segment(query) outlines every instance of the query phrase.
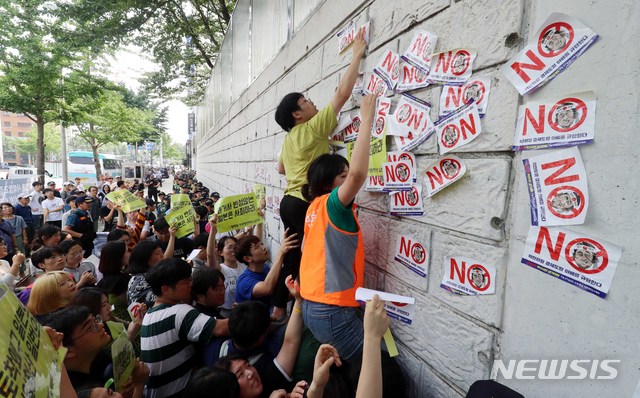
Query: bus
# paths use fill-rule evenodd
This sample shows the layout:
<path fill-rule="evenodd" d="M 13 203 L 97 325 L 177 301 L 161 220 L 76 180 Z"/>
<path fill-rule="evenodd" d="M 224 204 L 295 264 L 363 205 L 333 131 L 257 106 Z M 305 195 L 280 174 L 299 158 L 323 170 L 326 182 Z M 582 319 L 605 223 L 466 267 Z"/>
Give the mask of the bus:
<path fill-rule="evenodd" d="M 95 183 L 97 180 L 95 165 L 93 158 L 93 153 L 89 151 L 73 151 L 68 153 L 68 175 L 70 180 L 80 177 L 83 182 Z M 122 160 L 117 156 L 109 154 L 98 154 L 103 175 L 108 173 L 112 176 L 118 176 L 122 174 Z"/>

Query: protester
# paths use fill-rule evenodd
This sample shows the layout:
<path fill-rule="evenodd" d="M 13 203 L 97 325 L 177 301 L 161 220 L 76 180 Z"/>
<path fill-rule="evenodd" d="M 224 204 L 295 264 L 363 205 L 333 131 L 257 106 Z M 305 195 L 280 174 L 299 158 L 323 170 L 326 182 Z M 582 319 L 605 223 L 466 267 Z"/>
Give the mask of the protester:
<path fill-rule="evenodd" d="M 13 290 L 20 277 L 20 270 L 23 263 L 25 259 L 25 255 L 19 251 L 13 256 L 11 264 L 7 261 L 3 259 L 0 260 L 0 282 L 6 284 L 9 288 Z M 7 256 L 7 248 L 4 241 L 0 240 L 0 258 L 3 258 Z"/>
<path fill-rule="evenodd" d="M 2 208 L 3 216 L 3 220 L 9 224 L 13 228 L 18 250 L 21 252 L 25 252 L 25 244 L 28 244 L 27 227 L 25 220 L 19 215 L 14 215 L 14 207 L 11 203 L 5 202 L 0 204 Z"/>
<path fill-rule="evenodd" d="M 14 215 L 22 217 L 26 224 L 26 229 L 27 235 L 23 237 L 23 246 L 28 249 L 35 236 L 34 222 L 33 218 L 32 209 L 29 204 L 32 196 L 28 193 L 23 193 L 17 196 L 17 202 L 14 208 Z M 25 251 L 26 254 L 29 254 L 29 251 Z"/>
<path fill-rule="evenodd" d="M 102 277 L 98 282 L 97 286 L 108 294 L 109 302 L 115 307 L 114 312 L 117 317 L 122 319 L 128 316 L 126 295 L 130 276 L 123 271 L 129 263 L 129 254 L 127 246 L 123 241 L 112 241 L 105 244 L 101 251 L 99 266 L 98 267 Z"/>
<path fill-rule="evenodd" d="M 81 244 L 84 251 L 83 257 L 86 258 L 90 256 L 94 247 L 94 241 L 97 233 L 94 230 L 94 223 L 89 212 L 90 206 L 96 199 L 85 196 L 79 196 L 75 201 L 77 208 L 68 218 L 63 230 L 73 237 L 74 240 Z"/>
<path fill-rule="evenodd" d="M 76 291 L 76 284 L 73 279 L 68 273 L 61 271 L 51 271 L 37 278 L 32 288 L 27 305 L 27 309 L 41 322 L 43 317 L 53 312 L 66 306 L 73 295 Z"/>
<path fill-rule="evenodd" d="M 220 312 L 219 307 L 224 303 L 225 295 L 225 279 L 223 274 L 216 269 L 205 267 L 193 269 L 192 278 L 192 283 L 191 294 L 195 309 L 204 314 L 219 319 L 224 319 Z"/>
<path fill-rule="evenodd" d="M 97 281 L 94 264 L 87 261 L 82 261 L 83 257 L 83 250 L 81 246 L 78 242 L 71 240 L 65 240 L 58 245 L 61 253 L 65 255 L 65 264 L 64 271 L 70 274 L 77 283 L 77 287 L 80 288 L 87 286 L 93 286 Z"/>
<path fill-rule="evenodd" d="M 127 304 L 130 305 L 134 302 L 146 303 L 148 307 L 152 306 L 156 298 L 146 280 L 145 275 L 148 271 L 154 267 L 164 258 L 164 254 L 157 241 L 150 240 L 146 240 L 137 244 L 131 252 L 129 259 L 129 264 L 128 273 L 132 276 L 128 283 L 127 294 Z"/>
<path fill-rule="evenodd" d="M 43 224 L 43 209 L 41 203 L 44 198 L 42 191 L 43 185 L 40 181 L 34 181 L 32 184 L 33 190 L 30 195 L 31 196 L 30 205 L 32 211 L 34 231 L 38 231 Z"/>
<path fill-rule="evenodd" d="M 57 247 L 62 237 L 61 233 L 59 228 L 53 225 L 46 224 L 36 231 L 36 236 L 32 243 L 31 247 L 31 251 L 35 251 L 43 247 Z"/>

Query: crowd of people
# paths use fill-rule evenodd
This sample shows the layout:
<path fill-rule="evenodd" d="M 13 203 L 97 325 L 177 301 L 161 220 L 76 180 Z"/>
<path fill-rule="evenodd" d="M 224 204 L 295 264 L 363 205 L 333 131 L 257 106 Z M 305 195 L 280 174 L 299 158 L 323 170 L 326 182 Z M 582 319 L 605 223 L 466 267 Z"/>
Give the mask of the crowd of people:
<path fill-rule="evenodd" d="M 337 115 L 351 94 L 366 46 L 361 31 L 353 43 L 353 57 L 330 104 L 320 111 L 299 92 L 286 95 L 274 115 L 287 134 L 278 162 L 278 170 L 286 176 L 288 185 L 280 210 L 285 230 L 278 252 L 272 255 L 264 243 L 262 224 L 236 231 L 219 234 L 214 206 L 221 196 L 197 181 L 194 171 L 187 170 L 175 173 L 172 193 L 160 192 L 161 182 L 152 177 L 130 184 L 118 177 L 100 176 L 98 183 L 85 188 L 80 180 L 65 183 L 61 191 L 35 181 L 32 192 L 19 195 L 17 204 L 3 203 L 0 224 L 0 249 L 2 281 L 14 289 L 19 299 L 46 329 L 55 346 L 67 348 L 61 382 L 63 397 L 249 397 L 402 397 L 405 384 L 398 365 L 380 342 L 390 323 L 383 304 L 376 295 L 362 312 L 354 291 L 364 283 L 364 245 L 353 202 L 367 175 L 371 127 L 376 101 L 372 95 L 364 98 L 361 106 L 362 126 L 349 164 L 342 156 L 329 154 L 328 136 L 337 124 Z M 112 391 L 113 364 L 108 348 L 121 330 L 139 355 L 130 378 L 118 391 Z M 168 223 L 172 194 L 189 194 L 195 213 L 193 235 L 177 238 L 177 227 Z M 145 200 L 146 208 L 126 213 L 106 196 L 111 192 L 126 189 Z M 106 243 L 93 256 L 97 232 L 107 233 Z"/>

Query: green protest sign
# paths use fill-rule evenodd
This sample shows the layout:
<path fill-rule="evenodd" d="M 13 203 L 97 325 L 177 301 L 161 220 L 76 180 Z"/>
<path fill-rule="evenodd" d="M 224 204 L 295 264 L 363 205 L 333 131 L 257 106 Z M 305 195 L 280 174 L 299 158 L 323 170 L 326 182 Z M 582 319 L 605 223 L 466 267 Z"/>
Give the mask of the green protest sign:
<path fill-rule="evenodd" d="M 218 232 L 225 232 L 240 229 L 245 227 L 262 223 L 262 218 L 258 213 L 258 206 L 254 192 L 247 194 L 225 197 L 216 202 L 215 211 L 218 215 L 218 219 L 217 224 L 218 228 Z"/>
<path fill-rule="evenodd" d="M 123 212 L 127 213 L 128 212 L 146 208 L 146 203 L 141 199 L 137 197 L 127 190 L 122 188 L 121 190 L 117 190 L 107 194 L 107 198 L 113 202 L 121 206 Z"/>
<path fill-rule="evenodd" d="M 56 351 L 47 333 L 5 284 L 0 284 L 0 337 L 0 397 L 30 397 L 39 398 L 60 397 L 60 383 L 62 363 L 67 350 L 63 348 Z"/>
<path fill-rule="evenodd" d="M 116 340 L 114 340 L 111 346 L 111 351 L 113 366 L 113 370 L 116 388 L 116 391 L 122 391 L 122 388 L 133 372 L 135 365 L 135 352 L 131 343 L 128 339 L 126 333 L 122 333 Z"/>
<path fill-rule="evenodd" d="M 189 195 L 185 194 L 173 194 L 175 195 L 171 195 L 171 206 L 172 210 L 174 210 L 187 206 L 191 206 L 191 201 Z"/>
<path fill-rule="evenodd" d="M 184 206 L 177 209 L 173 209 L 170 213 L 165 216 L 165 218 L 169 225 L 171 226 L 175 225 L 177 227 L 176 238 L 180 238 L 189 235 L 195 231 L 194 220 L 194 212 L 193 208 L 189 203 L 189 206 Z"/>
<path fill-rule="evenodd" d="M 266 197 L 266 187 L 262 184 L 255 184 L 254 187 L 253 191 L 257 200 L 259 204 L 260 202 L 260 201 Z"/>

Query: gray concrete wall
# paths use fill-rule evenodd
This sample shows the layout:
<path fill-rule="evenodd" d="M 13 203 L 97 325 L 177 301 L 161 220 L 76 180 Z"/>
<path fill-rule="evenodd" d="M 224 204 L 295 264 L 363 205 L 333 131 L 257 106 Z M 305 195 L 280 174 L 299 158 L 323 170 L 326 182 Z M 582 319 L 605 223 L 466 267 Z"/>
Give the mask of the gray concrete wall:
<path fill-rule="evenodd" d="M 465 47 L 478 49 L 473 75 L 492 78 L 492 89 L 481 136 L 455 153 L 467 163 L 468 174 L 449 188 L 424 202 L 425 216 L 403 218 L 388 216 L 388 195 L 361 191 L 357 198 L 366 245 L 367 286 L 417 298 L 413 325 L 392 321 L 392 329 L 399 344 L 401 362 L 409 377 L 412 397 L 461 397 L 475 380 L 489 378 L 494 359 L 621 359 L 616 380 L 498 380 L 529 397 L 630 397 L 640 377 L 640 300 L 635 290 L 640 280 L 637 216 L 638 176 L 637 139 L 638 114 L 640 14 L 637 3 L 629 0 L 587 2 L 571 0 L 561 2 L 516 0 L 349 1 L 326 0 L 266 69 L 212 127 L 200 131 L 195 141 L 198 178 L 224 195 L 249 192 L 255 183 L 266 184 L 268 200 L 279 203 L 287 181 L 275 172 L 275 161 L 285 135 L 274 120 L 274 110 L 282 96 L 291 91 L 301 91 L 321 107 L 328 103 L 350 59 L 350 54 L 338 55 L 335 32 L 353 17 L 358 25 L 372 18 L 371 43 L 361 70 L 370 71 L 384 50 L 404 51 L 417 28 L 438 34 L 437 50 Z M 531 100 L 592 89 L 597 94 L 596 143 L 579 147 L 588 175 L 591 204 L 585 224 L 569 230 L 608 240 L 624 249 L 608 298 L 599 298 L 519 264 L 529 226 L 529 208 L 521 155 L 511 152 L 518 105 Z M 535 93 L 521 97 L 498 69 L 521 49 L 551 12 L 572 14 L 602 37 L 566 71 Z M 456 255 L 486 262 L 497 267 L 496 294 L 470 298 L 454 295 L 439 287 L 446 257 Z M 429 248 L 429 273 L 425 279 L 393 261 L 396 238 L 400 233 L 413 235 Z M 420 173 L 438 155 L 434 137 L 415 149 Z M 284 231 L 274 211 L 266 212 L 267 241 L 275 250 Z M 432 103 L 431 120 L 437 120 L 440 87 L 433 86 L 411 93 Z M 388 151 L 394 147 L 388 138 Z"/>

